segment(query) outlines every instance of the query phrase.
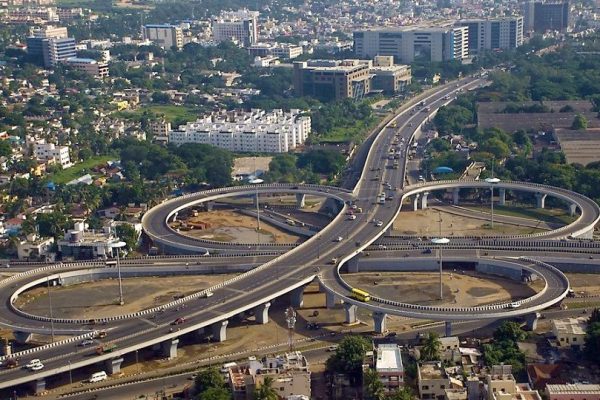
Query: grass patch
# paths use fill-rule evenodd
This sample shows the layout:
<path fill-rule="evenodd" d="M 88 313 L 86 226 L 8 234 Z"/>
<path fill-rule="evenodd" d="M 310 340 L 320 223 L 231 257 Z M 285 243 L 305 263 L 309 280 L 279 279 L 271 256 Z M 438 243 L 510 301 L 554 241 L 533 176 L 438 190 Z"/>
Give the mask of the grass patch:
<path fill-rule="evenodd" d="M 373 118 L 367 121 L 357 121 L 357 123 L 352 126 L 337 127 L 326 133 L 317 135 L 311 136 L 312 143 L 346 143 L 350 142 L 361 143 L 371 130 L 375 128 L 382 118 Z"/>
<path fill-rule="evenodd" d="M 123 118 L 135 120 L 140 120 L 145 110 L 157 115 L 163 115 L 167 121 L 172 123 L 177 120 L 194 121 L 198 118 L 201 113 L 201 110 L 190 107 L 171 105 L 154 105 L 150 106 L 145 106 L 135 110 L 117 112 L 116 115 Z"/>
<path fill-rule="evenodd" d="M 538 220 L 549 223 L 568 225 L 574 221 L 578 217 L 573 217 L 562 210 L 558 209 L 541 209 L 530 207 L 500 206 L 500 205 L 494 204 L 494 212 L 495 214 L 525 218 L 529 219 Z M 466 206 L 464 207 L 486 213 L 490 213 L 490 206 Z"/>
<path fill-rule="evenodd" d="M 50 176 L 50 180 L 56 184 L 66 184 L 66 183 L 90 172 L 93 167 L 106 163 L 108 161 L 118 159 L 118 157 L 111 155 L 103 155 L 101 156 L 96 156 L 77 164 L 70 168 L 62 170 Z"/>

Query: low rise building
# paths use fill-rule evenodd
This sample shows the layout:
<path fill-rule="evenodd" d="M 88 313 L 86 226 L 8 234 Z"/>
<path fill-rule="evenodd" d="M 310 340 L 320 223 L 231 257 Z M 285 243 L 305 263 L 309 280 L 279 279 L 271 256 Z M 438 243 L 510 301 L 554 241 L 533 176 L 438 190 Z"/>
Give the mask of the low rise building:
<path fill-rule="evenodd" d="M 293 59 L 303 54 L 303 48 L 302 46 L 286 43 L 257 43 L 252 45 L 247 48 L 248 52 L 251 56 L 257 56 L 262 57 L 271 56 L 283 59 Z"/>
<path fill-rule="evenodd" d="M 255 389 L 264 384 L 265 378 L 269 377 L 273 379 L 272 388 L 276 391 L 278 398 L 286 399 L 292 396 L 305 396 L 310 398 L 311 394 L 311 375 L 306 358 L 299 352 L 293 352 L 278 356 L 269 356 L 260 361 L 251 360 L 245 365 L 236 366 L 228 369 L 228 381 L 233 393 L 234 400 L 252 400 Z"/>
<path fill-rule="evenodd" d="M 117 249 L 112 246 L 120 240 L 113 234 L 113 231 L 109 228 L 97 231 L 93 230 L 89 230 L 86 222 L 76 222 L 73 230 L 69 230 L 62 239 L 57 242 L 59 254 L 60 252 L 63 258 L 83 259 L 110 258 L 116 256 Z"/>
<path fill-rule="evenodd" d="M 574 384 L 547 384 L 545 391 L 548 400 L 600 400 L 600 384 L 585 384 L 578 383 Z"/>
<path fill-rule="evenodd" d="M 83 72 L 88 74 L 92 76 L 101 78 L 109 76 L 109 72 L 108 63 L 99 61 L 89 58 L 83 58 L 73 57 L 68 59 L 64 62 L 67 66 L 75 70 Z"/>
<path fill-rule="evenodd" d="M 486 383 L 488 395 L 488 400 L 541 400 L 539 393 L 531 388 L 528 383 L 517 383 L 511 372 L 511 365 L 502 365 L 498 366 L 493 366 L 491 373 L 486 376 Z"/>
<path fill-rule="evenodd" d="M 243 152 L 253 152 L 276 153 L 287 152 L 304 143 L 311 130 L 311 118 L 299 110 L 293 109 L 288 112 L 278 109 L 271 111 L 254 109 L 249 112 L 239 111 L 213 113 L 169 132 L 169 143 L 180 145 L 188 143 L 204 143 L 232 151 Z"/>
<path fill-rule="evenodd" d="M 440 362 L 426 362 L 418 364 L 417 372 L 419 396 L 421 400 L 443 400 L 446 395 L 445 390 L 451 388 L 450 380 Z"/>
<path fill-rule="evenodd" d="M 47 143 L 43 140 L 38 140 L 33 146 L 33 153 L 36 158 L 40 161 L 54 163 L 60 165 L 63 169 L 68 168 L 72 166 L 69 153 L 69 147 L 56 145 L 52 143 Z"/>
<path fill-rule="evenodd" d="M 18 260 L 39 260 L 46 261 L 48 257 L 50 257 L 54 242 L 54 238 L 49 238 L 39 237 L 34 234 L 29 234 L 25 240 L 18 241 L 17 248 Z"/>
<path fill-rule="evenodd" d="M 404 371 L 400 347 L 395 344 L 380 344 L 375 348 L 374 368 L 378 375 L 386 391 L 389 392 L 397 391 L 400 387 L 404 386 Z"/>
<path fill-rule="evenodd" d="M 575 318 L 556 319 L 552 320 L 552 330 L 556 338 L 555 344 L 559 347 L 572 347 L 579 348 L 583 346 L 586 334 L 587 318 L 583 317 Z"/>

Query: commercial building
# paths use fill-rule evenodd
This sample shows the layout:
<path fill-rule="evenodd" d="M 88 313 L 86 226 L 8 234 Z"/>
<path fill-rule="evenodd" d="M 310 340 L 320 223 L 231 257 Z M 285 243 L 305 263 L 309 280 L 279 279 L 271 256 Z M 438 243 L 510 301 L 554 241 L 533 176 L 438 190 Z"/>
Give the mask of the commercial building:
<path fill-rule="evenodd" d="M 28 52 L 32 58 L 40 64 L 46 67 L 52 67 L 69 58 L 76 56 L 76 43 L 74 38 L 68 38 L 67 28 L 61 27 L 47 26 L 34 31 L 32 36 L 27 38 L 27 46 Z"/>
<path fill-rule="evenodd" d="M 572 347 L 579 348 L 583 347 L 586 334 L 587 318 L 583 317 L 576 318 L 554 319 L 552 321 L 552 331 L 556 338 L 556 345 L 559 347 Z"/>
<path fill-rule="evenodd" d="M 400 347 L 396 344 L 379 344 L 375 350 L 374 364 L 374 368 L 378 375 L 386 391 L 389 392 L 397 391 L 400 387 L 404 386 L 404 371 Z"/>
<path fill-rule="evenodd" d="M 63 169 L 72 166 L 70 159 L 68 146 L 62 146 L 56 145 L 52 143 L 46 143 L 43 139 L 33 144 L 33 153 L 36 158 L 40 161 L 54 163 L 60 165 Z"/>
<path fill-rule="evenodd" d="M 548 400 L 600 400 L 600 384 L 582 384 L 578 383 L 576 384 L 547 384 L 545 390 Z"/>
<path fill-rule="evenodd" d="M 408 85 L 410 85 L 412 80 L 411 69 L 409 65 L 395 65 L 392 56 L 376 56 L 372 67 L 369 72 L 371 73 L 372 77 L 371 89 L 374 91 L 381 91 L 386 94 L 390 95 L 405 91 Z"/>
<path fill-rule="evenodd" d="M 101 78 L 109 76 L 109 72 L 108 63 L 104 62 L 97 61 L 93 59 L 87 58 L 83 58 L 74 57 L 67 59 L 64 63 L 73 69 L 79 71 L 84 72 L 95 77 L 99 77 Z"/>
<path fill-rule="evenodd" d="M 234 400 L 249 400 L 253 399 L 254 391 L 262 385 L 267 377 L 273 378 L 272 388 L 276 391 L 278 398 L 282 399 L 297 398 L 310 398 L 311 394 L 311 375 L 308 363 L 305 357 L 299 352 L 286 353 L 282 356 L 274 356 L 267 357 L 260 361 L 253 360 L 244 365 L 235 366 L 228 369 L 228 382 L 233 394 Z"/>
<path fill-rule="evenodd" d="M 107 227 L 100 231 L 89 230 L 86 222 L 76 222 L 73 229 L 68 231 L 65 235 L 63 239 L 58 240 L 58 250 L 61 254 L 63 258 L 83 259 L 106 258 L 111 258 L 115 256 L 117 250 L 110 246 L 120 240 L 113 234 L 111 229 Z"/>
<path fill-rule="evenodd" d="M 568 0 L 562 0 L 552 1 L 525 1 L 521 6 L 521 10 L 524 16 L 524 27 L 526 32 L 533 31 L 542 33 L 548 31 L 555 31 L 564 32 L 569 30 L 570 24 L 570 4 Z"/>
<path fill-rule="evenodd" d="M 490 19 L 466 20 L 459 21 L 456 25 L 468 27 L 468 47 L 470 56 L 476 54 L 484 50 L 512 49 L 523 45 L 523 16 L 510 17 Z"/>
<path fill-rule="evenodd" d="M 173 48 L 180 49 L 183 47 L 183 30 L 179 27 L 168 24 L 151 24 L 143 26 L 142 31 L 144 40 L 148 40 L 165 49 L 169 49 Z"/>
<path fill-rule="evenodd" d="M 285 59 L 293 59 L 303 54 L 303 46 L 295 45 L 287 43 L 257 43 L 250 46 L 247 49 L 250 55 L 254 57 L 262 57 L 271 56 L 280 58 Z"/>
<path fill-rule="evenodd" d="M 360 98 L 374 91 L 381 91 L 388 94 L 396 93 L 404 90 L 411 83 L 411 68 L 406 65 L 395 65 L 392 57 L 377 56 L 374 61 L 350 59 L 344 60 L 311 60 L 300 62 L 294 62 L 294 89 L 297 96 L 311 96 L 325 101 L 332 100 L 341 100 L 347 98 Z"/>
<path fill-rule="evenodd" d="M 416 60 L 420 60 L 437 62 L 464 59 L 468 57 L 468 28 L 463 26 L 447 27 L 416 27 L 410 27 L 378 29 L 354 32 L 354 50 L 356 55 L 361 58 L 372 58 L 378 55 L 394 56 L 397 62 L 410 63 Z"/>
<path fill-rule="evenodd" d="M 212 23 L 213 37 L 216 42 L 231 41 L 236 42 L 245 47 L 253 45 L 258 42 L 258 22 L 259 12 L 243 9 L 238 11 L 226 12 L 222 12 L 220 16 L 215 18 Z"/>
<path fill-rule="evenodd" d="M 304 143 L 311 130 L 311 117 L 294 108 L 288 112 L 278 109 L 271 111 L 254 109 L 249 112 L 239 111 L 213 113 L 169 132 L 169 142 L 178 145 L 189 143 L 203 143 L 238 152 L 267 152 L 276 153 L 287 152 Z"/>
<path fill-rule="evenodd" d="M 3 19 L 7 22 L 15 24 L 16 23 L 55 23 L 59 21 L 59 15 L 56 8 L 50 7 L 38 7 L 34 8 L 30 7 L 19 7 L 6 10 Z"/>

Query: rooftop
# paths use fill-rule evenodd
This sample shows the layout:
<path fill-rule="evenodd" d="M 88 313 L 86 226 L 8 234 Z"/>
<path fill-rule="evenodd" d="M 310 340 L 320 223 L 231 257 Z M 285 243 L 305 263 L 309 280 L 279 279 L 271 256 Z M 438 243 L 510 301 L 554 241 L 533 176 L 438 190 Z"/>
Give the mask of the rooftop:
<path fill-rule="evenodd" d="M 377 357 L 375 361 L 375 369 L 380 372 L 403 371 L 403 367 L 400 349 L 398 345 L 392 344 L 380 344 L 377 348 Z"/>
<path fill-rule="evenodd" d="M 428 362 L 419 365 L 419 375 L 421 379 L 444 379 L 447 377 L 445 371 L 441 366 L 439 362 Z"/>
<path fill-rule="evenodd" d="M 586 332 L 587 320 L 584 316 L 579 318 L 573 318 L 557 319 L 552 321 L 553 326 L 555 330 L 561 334 L 585 335 Z"/>
<path fill-rule="evenodd" d="M 550 394 L 568 393 L 569 394 L 591 394 L 600 395 L 600 384 L 582 384 L 578 383 L 576 384 L 549 384 L 545 387 Z"/>

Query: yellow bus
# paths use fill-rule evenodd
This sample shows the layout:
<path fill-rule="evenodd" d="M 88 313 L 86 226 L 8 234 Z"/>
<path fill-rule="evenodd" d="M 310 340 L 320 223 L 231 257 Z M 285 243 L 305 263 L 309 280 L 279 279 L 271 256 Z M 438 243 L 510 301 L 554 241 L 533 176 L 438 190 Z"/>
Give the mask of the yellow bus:
<path fill-rule="evenodd" d="M 354 288 L 353 287 L 351 297 L 352 297 L 357 300 L 365 302 L 369 302 L 370 300 L 370 295 L 366 292 L 360 289 Z"/>

